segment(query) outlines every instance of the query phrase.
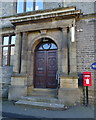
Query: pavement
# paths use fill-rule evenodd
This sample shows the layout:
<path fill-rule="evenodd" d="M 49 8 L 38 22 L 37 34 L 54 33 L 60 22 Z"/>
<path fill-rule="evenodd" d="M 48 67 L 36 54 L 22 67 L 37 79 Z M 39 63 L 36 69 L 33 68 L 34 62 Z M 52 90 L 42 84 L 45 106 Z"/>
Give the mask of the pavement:
<path fill-rule="evenodd" d="M 71 119 L 76 120 L 74 119 L 79 120 L 77 119 L 82 120 L 84 119 L 89 120 L 96 120 L 95 117 L 95 107 L 93 106 L 89 106 L 79 105 L 71 107 L 67 108 L 69 109 L 63 110 L 51 110 L 36 108 L 25 106 L 21 106 L 15 105 L 13 101 L 11 101 L 3 100 L 1 106 L 2 104 L 2 110 L 0 111 L 1 115 L 1 119 L 4 120 L 12 120 L 10 119 L 15 120 L 17 120 L 22 118 L 23 119 L 30 119 L 30 118 L 34 120 L 36 119 L 38 120 L 42 120 L 40 119 L 44 120 L 48 118 L 53 119 L 57 119 L 58 117 L 58 120 L 62 119 L 60 118 L 68 120 Z"/>

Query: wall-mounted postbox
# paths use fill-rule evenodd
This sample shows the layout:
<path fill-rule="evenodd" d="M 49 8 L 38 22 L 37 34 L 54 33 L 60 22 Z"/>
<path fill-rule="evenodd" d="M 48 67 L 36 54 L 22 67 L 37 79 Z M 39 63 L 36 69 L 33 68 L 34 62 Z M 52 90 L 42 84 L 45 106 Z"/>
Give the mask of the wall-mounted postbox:
<path fill-rule="evenodd" d="M 83 85 L 86 86 L 92 86 L 92 76 L 91 72 L 83 72 Z"/>

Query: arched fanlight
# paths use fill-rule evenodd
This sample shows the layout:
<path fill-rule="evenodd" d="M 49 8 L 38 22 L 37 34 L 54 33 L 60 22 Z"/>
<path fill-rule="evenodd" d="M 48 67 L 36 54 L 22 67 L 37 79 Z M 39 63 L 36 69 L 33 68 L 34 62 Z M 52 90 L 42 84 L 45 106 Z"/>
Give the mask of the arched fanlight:
<path fill-rule="evenodd" d="M 57 49 L 57 45 L 51 40 L 47 38 L 42 38 L 42 42 L 38 45 L 36 49 L 39 50 L 53 50 L 51 49 L 56 50 Z"/>

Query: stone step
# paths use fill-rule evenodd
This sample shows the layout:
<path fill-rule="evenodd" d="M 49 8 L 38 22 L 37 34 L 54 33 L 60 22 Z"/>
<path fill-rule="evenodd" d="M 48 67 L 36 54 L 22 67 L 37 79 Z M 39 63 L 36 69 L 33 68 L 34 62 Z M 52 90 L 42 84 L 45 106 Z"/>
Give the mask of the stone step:
<path fill-rule="evenodd" d="M 24 100 L 20 100 L 14 103 L 17 105 L 31 106 L 37 108 L 50 109 L 55 110 L 60 109 L 64 109 L 64 104 L 48 103 L 44 102 L 35 102 Z"/>
<path fill-rule="evenodd" d="M 43 97 L 39 96 L 41 97 L 33 96 L 23 96 L 22 95 L 21 100 L 25 100 L 35 102 L 41 102 L 54 103 L 60 103 L 60 101 L 58 99 L 50 97 Z"/>
<path fill-rule="evenodd" d="M 57 97 L 57 89 L 44 89 L 36 88 L 32 90 L 32 94 L 31 92 L 30 95 L 35 96 L 42 96 L 53 97 Z"/>
<path fill-rule="evenodd" d="M 57 89 L 45 88 L 35 88 L 31 90 L 35 91 L 39 91 L 52 92 L 57 91 Z"/>

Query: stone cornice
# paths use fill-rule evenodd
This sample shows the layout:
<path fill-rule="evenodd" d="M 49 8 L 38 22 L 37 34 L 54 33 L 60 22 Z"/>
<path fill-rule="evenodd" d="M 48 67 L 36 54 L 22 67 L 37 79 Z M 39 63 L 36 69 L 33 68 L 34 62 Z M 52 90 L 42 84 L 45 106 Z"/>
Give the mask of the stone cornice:
<path fill-rule="evenodd" d="M 32 11 L 21 13 L 17 13 L 13 15 L 8 16 L 4 16 L 0 17 L 0 19 L 11 18 L 20 16 L 29 15 L 34 15 L 40 13 L 38 14 L 42 13 L 54 11 L 63 10 L 65 10 L 63 9 L 68 10 L 70 7 L 72 11 L 72 8 L 74 10 L 75 9 L 76 11 L 76 7 L 75 6 L 71 6 L 69 7 L 62 7 L 49 9 L 45 9 Z"/>
<path fill-rule="evenodd" d="M 65 8 L 59 9 L 61 8 L 51 11 L 53 10 L 51 10 L 47 12 L 46 13 L 46 9 L 45 12 L 43 9 L 44 12 L 43 13 L 39 12 L 35 14 L 33 14 L 27 15 L 29 14 L 19 15 L 15 17 L 15 18 L 10 20 L 12 24 L 13 22 L 13 24 L 25 22 L 39 20 L 44 19 L 48 18 L 47 19 L 51 18 L 55 18 L 59 17 L 57 18 L 63 17 L 74 16 L 72 15 L 76 16 L 81 14 L 81 11 L 79 10 L 75 10 L 75 7 L 67 7 L 69 8 Z"/>

